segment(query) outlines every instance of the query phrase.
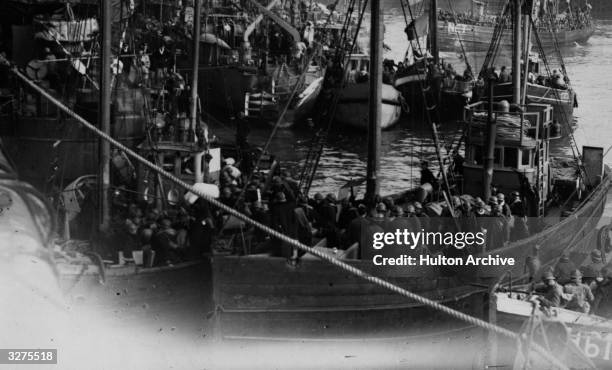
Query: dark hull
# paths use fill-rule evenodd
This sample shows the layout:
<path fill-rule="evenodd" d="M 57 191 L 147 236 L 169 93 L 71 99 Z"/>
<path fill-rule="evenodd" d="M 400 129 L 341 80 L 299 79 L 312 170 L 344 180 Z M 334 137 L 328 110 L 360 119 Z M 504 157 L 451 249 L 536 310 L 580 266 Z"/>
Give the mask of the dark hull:
<path fill-rule="evenodd" d="M 432 85 L 440 88 L 432 88 L 430 95 L 432 101 L 428 102 L 430 106 L 435 105 L 437 109 L 431 111 L 440 115 L 440 119 L 444 122 L 453 121 L 461 121 L 464 117 L 464 108 L 469 102 L 471 98 L 471 88 L 466 91 L 457 91 L 451 87 L 446 88 L 444 80 L 439 80 Z M 426 113 L 423 95 L 423 89 L 422 82 L 415 76 L 407 79 L 401 77 L 396 79 L 394 85 L 401 93 L 411 110 L 411 114 L 423 117 Z M 463 84 L 467 85 L 468 83 L 457 81 L 457 84 Z M 438 116 L 432 116 L 435 120 Z"/>
<path fill-rule="evenodd" d="M 278 125 L 279 128 L 290 128 L 297 124 L 304 124 L 309 117 L 310 119 L 318 97 L 321 92 L 323 83 L 323 78 L 313 74 L 309 76 L 305 79 L 306 88 L 294 98 L 293 102 L 288 102 L 287 98 L 271 100 L 272 95 L 264 94 L 264 99 L 261 98 L 262 94 L 256 94 L 248 104 L 245 102 L 245 109 L 248 109 L 247 119 L 253 123 L 263 123 L 274 127 Z M 283 113 L 288 103 L 289 106 L 283 116 Z"/>
<path fill-rule="evenodd" d="M 90 265 L 86 273 L 81 273 L 81 265 L 64 265 L 58 264 L 60 272 L 60 286 L 65 293 L 67 301 L 76 309 L 83 308 L 99 313 L 103 316 L 112 316 L 128 322 L 134 320 L 162 327 L 167 331 L 171 326 L 181 330 L 200 331 L 207 327 L 207 314 L 212 311 L 210 292 L 210 269 L 208 264 L 203 262 L 192 262 L 169 267 L 150 268 L 146 269 L 134 267 L 107 268 L 105 272 L 105 282 L 101 283 L 98 268 Z"/>
<path fill-rule="evenodd" d="M 457 121 L 464 121 L 464 115 L 465 107 L 469 104 L 471 97 L 465 94 L 452 91 L 442 90 L 440 94 L 441 95 L 440 102 L 439 110 L 441 117 L 442 121 L 446 122 Z"/>
<path fill-rule="evenodd" d="M 225 338 L 288 338 L 320 339 L 376 337 L 380 338 L 409 336 L 428 333 L 433 330 L 444 331 L 466 326 L 441 314 L 317 260 L 303 260 L 298 268 L 289 267 L 284 258 L 275 258 L 216 256 L 213 262 L 213 275 L 214 297 L 217 313 L 216 335 Z M 483 305 L 481 291 L 462 286 L 457 278 L 442 277 L 435 268 L 422 267 L 408 270 L 410 276 L 398 276 L 393 279 L 400 286 L 434 299 L 438 299 L 455 307 L 463 305 L 476 315 Z M 381 272 L 365 261 L 351 261 L 350 264 L 380 276 Z"/>
<path fill-rule="evenodd" d="M 218 336 L 230 338 L 324 338 L 417 336 L 429 332 L 445 333 L 461 324 L 455 319 L 446 319 L 433 309 L 417 304 L 320 261 L 303 260 L 297 268 L 289 267 L 283 258 L 218 256 L 213 259 L 213 287 L 217 318 L 216 331 Z M 380 276 L 404 288 L 474 316 L 484 318 L 483 306 L 486 290 L 464 282 L 492 285 L 504 274 L 509 273 L 513 281 L 527 278 L 525 262 L 537 243 L 540 247 L 539 259 L 544 267 L 555 263 L 563 251 L 580 251 L 591 248 L 596 225 L 602 213 L 610 180 L 606 180 L 576 214 L 576 218 L 567 218 L 554 226 L 529 238 L 486 253 L 515 258 L 516 266 L 479 267 L 471 269 L 462 266 L 456 273 L 433 266 L 418 266 L 391 268 L 378 268 L 367 260 L 347 260 L 346 262 L 376 276 Z"/>
<path fill-rule="evenodd" d="M 245 68 L 234 66 L 202 66 L 199 71 L 200 75 L 198 88 L 198 92 L 204 108 L 213 111 L 218 112 L 225 116 L 233 116 L 244 110 L 245 100 L 245 94 L 255 90 L 257 86 L 257 70 L 254 68 Z"/>
<path fill-rule="evenodd" d="M 494 28 L 489 26 L 482 26 L 463 24 L 458 24 L 453 29 L 454 23 L 446 24 L 438 22 L 438 44 L 441 51 L 460 51 L 461 47 L 457 37 L 461 39 L 463 46 L 467 52 L 483 52 L 488 50 L 494 33 Z M 585 43 L 594 34 L 594 27 L 590 26 L 579 30 L 559 31 L 555 33 L 559 46 L 570 46 Z M 546 50 L 554 50 L 555 48 L 553 35 L 549 32 L 540 32 L 539 34 L 542 47 Z M 512 35 L 511 30 L 506 29 L 503 34 L 500 46 L 500 50 L 511 50 L 512 46 Z M 533 45 L 538 45 L 534 35 L 532 41 Z"/>
<path fill-rule="evenodd" d="M 7 130 L 6 135 L 3 139 L 7 153 L 14 162 L 20 178 L 43 190 L 50 190 L 47 181 L 55 175 L 54 184 L 67 184 L 80 176 L 99 173 L 99 155 L 98 151 L 99 139 L 74 119 L 61 114 L 42 98 L 42 104 L 47 110 L 46 114 L 33 116 L 17 115 L 13 124 Z M 133 148 L 144 139 L 145 121 L 143 113 L 143 96 L 139 90 L 117 89 L 116 99 L 112 108 L 111 135 L 127 146 Z M 95 92 L 90 92 L 84 97 L 88 100 L 73 107 L 77 113 L 89 122 L 97 123 L 97 106 Z M 57 172 L 53 167 L 53 161 L 58 165 Z"/>

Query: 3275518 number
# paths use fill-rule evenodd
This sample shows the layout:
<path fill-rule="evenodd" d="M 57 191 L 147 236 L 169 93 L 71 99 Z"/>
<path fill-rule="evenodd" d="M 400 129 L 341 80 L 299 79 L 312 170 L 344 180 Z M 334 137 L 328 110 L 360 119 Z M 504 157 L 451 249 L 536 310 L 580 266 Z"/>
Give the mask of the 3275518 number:
<path fill-rule="evenodd" d="M 0 364 L 15 364 L 19 363 L 30 364 L 42 363 L 47 364 L 57 364 L 57 349 L 0 349 Z"/>

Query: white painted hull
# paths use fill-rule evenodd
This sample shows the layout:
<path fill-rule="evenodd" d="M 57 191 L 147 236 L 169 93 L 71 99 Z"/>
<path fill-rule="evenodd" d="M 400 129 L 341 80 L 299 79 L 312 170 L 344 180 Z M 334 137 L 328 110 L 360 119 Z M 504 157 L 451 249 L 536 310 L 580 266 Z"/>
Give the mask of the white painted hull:
<path fill-rule="evenodd" d="M 335 120 L 340 123 L 349 126 L 361 129 L 366 130 L 368 126 L 369 108 L 369 83 L 361 83 L 348 85 L 342 92 L 336 108 Z M 382 95 L 383 100 L 380 125 L 383 130 L 391 127 L 398 122 L 402 111 L 401 97 L 400 92 L 391 85 L 383 84 Z"/>

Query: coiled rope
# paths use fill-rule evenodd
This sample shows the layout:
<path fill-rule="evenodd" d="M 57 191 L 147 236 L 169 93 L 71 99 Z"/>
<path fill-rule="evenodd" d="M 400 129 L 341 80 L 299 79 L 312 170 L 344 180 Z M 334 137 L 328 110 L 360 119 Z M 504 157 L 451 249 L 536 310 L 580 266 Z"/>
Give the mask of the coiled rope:
<path fill-rule="evenodd" d="M 106 133 L 84 119 L 74 112 L 20 72 L 16 66 L 12 65 L 4 58 L 0 56 L 0 62 L 8 65 L 11 72 L 21 79 L 28 85 L 63 111 L 74 118 L 86 128 L 102 139 L 107 141 L 112 145 L 145 166 L 178 185 L 204 199 L 211 204 L 247 223 L 292 246 L 299 249 L 373 284 L 380 286 L 429 307 L 442 312 L 467 323 L 496 333 L 518 341 L 527 340 L 527 335 L 517 333 L 445 306 L 437 302 L 418 295 L 378 277 L 374 276 L 318 250 L 303 244 L 271 228 L 256 221 L 228 206 L 218 201 L 172 174 L 165 171 L 160 167 L 150 162 Z M 562 363 L 544 348 L 536 343 L 531 343 L 534 350 L 558 369 L 569 369 Z"/>

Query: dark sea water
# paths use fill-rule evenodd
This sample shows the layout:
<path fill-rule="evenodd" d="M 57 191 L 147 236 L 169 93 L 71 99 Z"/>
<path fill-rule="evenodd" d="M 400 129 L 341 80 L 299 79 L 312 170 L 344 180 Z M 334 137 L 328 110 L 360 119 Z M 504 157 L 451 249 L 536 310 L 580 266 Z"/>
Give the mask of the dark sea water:
<path fill-rule="evenodd" d="M 574 111 L 579 123 L 573 136 L 579 148 L 585 145 L 608 148 L 612 142 L 612 21 L 598 20 L 596 32 L 586 44 L 567 47 L 562 50 L 568 72 L 579 99 L 579 107 Z M 410 188 L 418 179 L 419 173 L 418 166 L 420 159 L 428 159 L 436 164 L 432 142 L 431 128 L 419 122 L 413 122 L 405 116 L 400 123 L 389 131 L 383 132 L 382 158 L 380 175 L 381 181 L 381 195 L 389 194 Z M 336 127 L 329 138 L 311 192 L 334 192 L 348 180 L 365 176 L 367 150 L 366 135 L 344 127 Z M 299 174 L 299 166 L 307 153 L 313 132 L 302 129 L 279 130 L 271 141 L 269 149 Z M 401 10 L 389 3 L 385 13 L 385 41 L 391 48 L 386 57 L 397 61 L 403 59 L 407 42 L 403 31 L 405 23 Z M 459 125 L 446 125 L 441 127 L 442 145 L 448 147 L 460 136 Z M 262 146 L 271 132 L 270 127 L 253 128 L 250 140 Z M 571 156 L 569 138 L 553 143 L 552 154 Z M 466 67 L 457 53 L 442 53 L 444 59 L 454 64 L 456 70 L 461 71 Z M 475 70 L 480 70 L 484 54 L 468 54 L 470 62 Z M 216 134 L 223 137 L 229 132 L 225 130 L 219 130 Z M 612 154 L 606 157 L 606 162 L 612 164 Z"/>

